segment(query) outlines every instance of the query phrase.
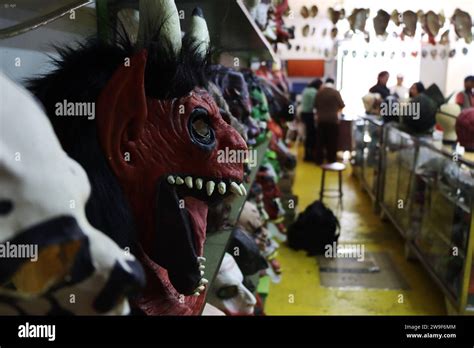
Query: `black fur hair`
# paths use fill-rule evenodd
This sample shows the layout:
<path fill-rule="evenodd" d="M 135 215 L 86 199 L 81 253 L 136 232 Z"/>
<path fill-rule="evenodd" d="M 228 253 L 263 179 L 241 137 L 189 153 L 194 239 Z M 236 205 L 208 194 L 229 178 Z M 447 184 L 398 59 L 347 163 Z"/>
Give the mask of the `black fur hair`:
<path fill-rule="evenodd" d="M 111 237 L 120 247 L 135 250 L 135 228 L 129 207 L 118 182 L 109 167 L 99 144 L 95 122 L 84 117 L 59 117 L 55 115 L 56 103 L 62 103 L 65 99 L 69 102 L 86 102 L 95 103 L 100 93 L 119 65 L 123 64 L 125 57 L 131 57 L 133 49 L 130 43 L 124 40 L 122 45 L 115 46 L 103 43 L 96 39 L 90 39 L 83 43 L 78 43 L 77 48 L 67 47 L 55 47 L 60 58 L 52 58 L 56 69 L 46 75 L 27 80 L 27 86 L 43 104 L 57 136 L 67 154 L 83 167 L 87 174 L 91 185 L 91 195 L 86 207 L 86 214 L 89 221 L 94 227 Z"/>
<path fill-rule="evenodd" d="M 92 225 L 109 236 L 122 248 L 129 247 L 133 253 L 136 247 L 135 226 L 129 205 L 115 176 L 109 167 L 99 143 L 95 120 L 89 120 L 85 117 L 59 117 L 55 115 L 56 103 L 71 102 L 84 102 L 95 103 L 106 85 L 119 66 L 136 53 L 136 49 L 126 36 L 116 35 L 118 39 L 115 44 L 108 43 L 92 38 L 78 44 L 76 48 L 70 47 L 55 47 L 60 57 L 52 58 L 55 69 L 50 73 L 26 81 L 26 85 L 41 102 L 65 151 L 84 168 L 88 175 L 92 191 L 86 207 L 86 215 Z M 210 53 L 203 58 L 197 52 L 195 45 L 185 36 L 181 53 L 176 60 L 153 43 L 147 48 L 148 56 L 145 77 L 145 92 L 148 96 L 161 99 L 168 99 L 184 96 L 197 86 L 207 88 L 206 71 Z"/>
<path fill-rule="evenodd" d="M 183 39 L 183 45 L 179 56 L 175 58 L 167 52 L 171 52 L 171 49 L 163 49 L 161 45 L 153 43 L 148 46 L 148 59 L 145 76 L 146 74 L 145 84 L 147 96 L 161 99 L 179 98 L 190 92 L 197 86 L 207 88 L 208 84 L 207 73 L 209 68 L 210 56 L 209 51 L 203 58 L 199 53 L 197 47 L 187 34 Z"/>

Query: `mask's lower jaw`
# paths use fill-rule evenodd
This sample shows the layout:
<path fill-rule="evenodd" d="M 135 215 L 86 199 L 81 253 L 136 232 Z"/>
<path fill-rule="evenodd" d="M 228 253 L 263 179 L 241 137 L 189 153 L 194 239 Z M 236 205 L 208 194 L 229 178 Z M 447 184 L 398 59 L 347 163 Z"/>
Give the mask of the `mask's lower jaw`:
<path fill-rule="evenodd" d="M 168 277 L 172 285 L 180 294 L 187 295 L 199 294 L 198 288 L 203 286 L 202 256 L 206 233 L 208 204 L 191 196 L 180 198 L 175 186 L 170 185 L 164 180 L 160 180 L 157 191 L 156 214 L 156 234 L 154 252 L 150 257 L 168 272 Z"/>

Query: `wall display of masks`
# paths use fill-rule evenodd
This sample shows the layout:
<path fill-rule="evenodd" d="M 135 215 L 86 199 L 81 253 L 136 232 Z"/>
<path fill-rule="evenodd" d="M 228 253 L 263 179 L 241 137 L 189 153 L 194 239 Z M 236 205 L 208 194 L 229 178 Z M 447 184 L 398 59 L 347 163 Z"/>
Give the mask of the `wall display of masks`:
<path fill-rule="evenodd" d="M 377 11 L 361 8 L 346 9 L 340 5 L 331 7 L 319 8 L 315 2 L 294 0 L 289 3 L 290 9 L 286 18 L 288 25 L 295 26 L 295 38 L 286 46 L 278 46 L 278 53 L 282 59 L 334 59 L 335 51 L 334 46 L 337 41 L 344 40 L 358 40 L 367 42 L 384 41 L 392 38 L 403 41 L 408 40 L 447 45 L 455 42 L 462 41 L 468 50 L 472 40 L 472 18 L 469 13 L 459 8 L 449 15 L 442 12 L 409 10 L 403 11 L 378 9 Z M 456 54 L 455 50 L 451 55 Z"/>
<path fill-rule="evenodd" d="M 292 177 L 296 161 L 285 142 L 287 126 L 295 117 L 284 71 L 264 62 L 253 70 L 237 70 L 212 63 L 209 55 L 211 43 L 204 12 L 199 8 L 194 9 L 189 25 L 182 28 L 175 1 L 139 2 L 140 27 L 128 26 L 125 31 L 134 31 L 132 42 L 90 40 L 73 47 L 62 45 L 55 65 L 43 76 L 31 76 L 22 86 L 0 73 L 2 107 L 0 147 L 0 240 L 2 256 L 0 264 L 0 314 L 17 315 L 29 314 L 116 315 L 200 315 L 207 302 L 228 314 L 246 314 L 263 313 L 263 306 L 254 311 L 258 277 L 253 284 L 246 277 L 257 274 L 278 282 L 281 272 L 277 259 L 278 242 L 285 239 L 285 202 L 292 195 L 290 185 L 282 190 L 278 185 Z M 231 238 L 241 251 L 238 255 L 232 250 L 225 256 L 215 283 L 211 284 L 214 274 L 206 270 L 205 245 L 210 233 L 218 231 L 229 223 L 229 209 L 242 209 L 235 202 L 250 198 Z M 25 255 L 17 257 L 19 246 Z M 257 147 L 262 159 L 257 163 Z M 212 288 L 217 289 L 215 302 Z"/>
<path fill-rule="evenodd" d="M 331 13 L 321 10 L 316 3 L 308 2 L 308 4 L 300 7 L 291 6 L 291 15 L 287 16 L 286 20 L 288 24 L 295 27 L 295 35 L 294 39 L 290 40 L 290 45 L 278 45 L 277 50 L 279 57 L 286 60 L 293 59 L 332 59 L 336 53 L 336 43 L 341 37 L 341 33 L 348 30 L 348 26 L 340 20 L 345 16 L 344 12 L 335 10 Z"/>

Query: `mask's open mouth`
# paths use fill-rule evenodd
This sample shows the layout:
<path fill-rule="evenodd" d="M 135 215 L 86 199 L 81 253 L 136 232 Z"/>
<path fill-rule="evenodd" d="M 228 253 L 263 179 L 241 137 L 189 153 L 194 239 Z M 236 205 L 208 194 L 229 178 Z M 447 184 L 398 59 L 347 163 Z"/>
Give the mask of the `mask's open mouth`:
<path fill-rule="evenodd" d="M 153 258 L 158 264 L 167 270 L 169 278 L 174 288 L 183 295 L 199 295 L 205 284 L 202 280 L 204 276 L 204 267 L 202 263 L 203 249 L 206 236 L 207 218 L 208 207 L 221 201 L 232 194 L 241 195 L 246 195 L 246 190 L 240 182 L 228 179 L 198 178 L 185 175 L 167 175 L 159 180 L 157 191 L 157 200 L 155 208 L 156 214 L 156 241 Z"/>

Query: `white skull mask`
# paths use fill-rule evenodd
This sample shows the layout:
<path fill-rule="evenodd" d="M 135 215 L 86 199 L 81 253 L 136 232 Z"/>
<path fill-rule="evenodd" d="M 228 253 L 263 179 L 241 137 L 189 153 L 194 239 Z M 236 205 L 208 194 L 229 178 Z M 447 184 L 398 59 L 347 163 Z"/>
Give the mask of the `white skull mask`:
<path fill-rule="evenodd" d="M 141 266 L 132 255 L 121 249 L 108 237 L 91 226 L 85 215 L 85 206 L 90 194 L 90 186 L 85 171 L 63 151 L 45 114 L 27 91 L 15 84 L 0 73 L 0 314 L 71 314 L 84 315 L 107 314 L 128 314 L 130 310 L 127 295 L 144 285 L 144 274 Z"/>
<path fill-rule="evenodd" d="M 234 259 L 230 254 L 226 253 L 224 256 L 220 269 L 216 277 L 212 287 L 209 292 L 208 299 L 209 303 L 210 303 L 224 312 L 228 315 L 252 315 L 254 312 L 254 307 L 256 303 L 256 299 L 252 293 L 243 285 L 243 275 Z"/>

